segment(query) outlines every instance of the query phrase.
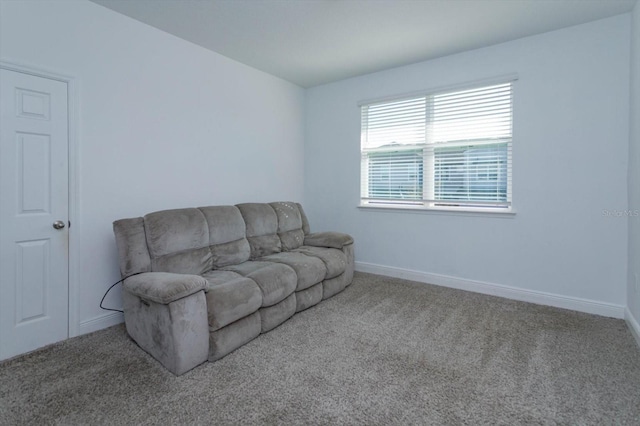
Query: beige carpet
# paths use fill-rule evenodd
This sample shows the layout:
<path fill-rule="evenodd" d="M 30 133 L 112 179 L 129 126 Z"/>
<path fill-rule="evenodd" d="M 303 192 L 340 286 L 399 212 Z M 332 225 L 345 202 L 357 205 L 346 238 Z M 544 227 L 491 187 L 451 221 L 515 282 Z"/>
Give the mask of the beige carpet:
<path fill-rule="evenodd" d="M 302 313 L 217 362 L 205 364 L 178 378 L 172 375 L 137 347 L 127 336 L 122 325 L 76 338 L 0 364 L 0 425 L 37 424 L 377 424 L 575 424 L 579 425 L 640 424 L 640 351 L 623 321 L 501 299 L 477 294 L 359 273 L 350 287 L 342 293 Z"/>

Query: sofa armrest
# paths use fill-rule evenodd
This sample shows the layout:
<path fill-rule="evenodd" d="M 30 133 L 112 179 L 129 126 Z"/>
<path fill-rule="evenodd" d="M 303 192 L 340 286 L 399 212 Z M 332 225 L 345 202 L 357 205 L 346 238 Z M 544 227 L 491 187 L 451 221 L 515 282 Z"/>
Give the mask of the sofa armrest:
<path fill-rule="evenodd" d="M 196 275 L 182 274 L 159 272 L 146 272 L 126 278 L 123 285 L 126 290 L 142 299 L 151 301 L 162 304 L 167 304 L 195 293 L 207 287 L 207 282 L 203 277 Z"/>
<path fill-rule="evenodd" d="M 346 245 L 352 244 L 354 240 L 350 235 L 337 232 L 319 232 L 317 233 L 311 233 L 306 235 L 304 239 L 304 245 L 319 247 L 325 247 L 341 249 Z"/>

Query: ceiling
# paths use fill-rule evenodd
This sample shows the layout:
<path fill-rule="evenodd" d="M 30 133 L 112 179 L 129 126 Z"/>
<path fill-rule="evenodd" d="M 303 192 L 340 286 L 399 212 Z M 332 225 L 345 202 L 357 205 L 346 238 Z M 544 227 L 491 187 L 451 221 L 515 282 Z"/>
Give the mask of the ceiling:
<path fill-rule="evenodd" d="M 305 87 L 309 87 L 381 70 L 465 51 L 629 12 L 637 0 L 125 0 L 91 0 L 94 2 L 245 64 Z"/>

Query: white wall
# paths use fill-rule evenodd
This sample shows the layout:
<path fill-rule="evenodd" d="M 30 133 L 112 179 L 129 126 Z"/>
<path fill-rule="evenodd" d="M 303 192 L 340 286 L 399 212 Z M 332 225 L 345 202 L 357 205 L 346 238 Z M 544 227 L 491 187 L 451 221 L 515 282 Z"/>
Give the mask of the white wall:
<path fill-rule="evenodd" d="M 52 1 L 3 1 L 1 5 L 0 55 L 2 59 L 39 67 L 76 77 L 79 84 L 78 144 L 79 148 L 79 218 L 71 225 L 78 236 L 78 306 L 72 306 L 76 331 L 84 332 L 107 325 L 97 304 L 108 285 L 119 278 L 115 245 L 111 224 L 114 219 L 141 215 L 159 209 L 235 203 L 250 201 L 303 200 L 303 122 L 304 92 L 301 88 L 241 64 L 89 2 L 56 0 Z M 110 306 L 119 306 L 119 292 L 108 299 Z"/>
<path fill-rule="evenodd" d="M 302 89 L 86 1 L 0 1 L 0 58 L 74 76 L 78 83 L 79 216 L 73 226 L 78 236 L 78 297 L 72 328 L 83 333 L 107 324 L 97 305 L 107 285 L 118 279 L 116 252 L 110 222 L 164 208 L 284 199 L 304 200 L 314 230 L 343 230 L 356 236 L 358 261 L 488 282 L 617 305 L 628 305 L 635 318 L 640 318 L 640 304 L 631 279 L 627 288 L 627 219 L 603 216 L 601 211 L 640 208 L 638 119 L 633 120 L 628 206 L 626 161 L 629 123 L 629 15 L 625 15 L 475 51 L 312 88 L 306 92 L 306 116 Z M 520 75 L 515 94 L 514 201 L 518 214 L 511 219 L 431 214 L 384 213 L 357 209 L 359 190 L 359 100 L 455 84 L 514 72 Z M 634 116 L 638 115 L 638 4 L 634 12 Z M 629 276 L 640 270 L 637 244 L 631 243 Z M 631 220 L 633 241 L 640 241 L 640 225 Z M 110 305 L 119 306 L 118 292 L 108 299 Z"/>
<path fill-rule="evenodd" d="M 631 65 L 631 78 L 630 129 L 628 185 L 629 207 L 633 211 L 640 211 L 640 3 L 636 3 L 632 16 Z M 628 320 L 634 331 L 640 345 L 640 220 L 640 216 L 631 216 L 629 220 L 629 271 L 627 292 Z"/>
<path fill-rule="evenodd" d="M 626 302 L 627 263 L 627 217 L 605 217 L 602 210 L 627 210 L 627 163 L 629 128 L 629 42 L 630 18 L 627 14 L 465 53 L 363 76 L 309 89 L 306 96 L 305 177 L 306 208 L 313 230 L 340 230 L 355 235 L 357 261 L 553 294 L 568 300 L 585 299 L 612 306 L 621 316 Z M 519 74 L 514 99 L 513 200 L 517 214 L 512 218 L 425 213 L 383 212 L 359 209 L 360 125 L 358 101 L 462 83 L 514 73 Z"/>

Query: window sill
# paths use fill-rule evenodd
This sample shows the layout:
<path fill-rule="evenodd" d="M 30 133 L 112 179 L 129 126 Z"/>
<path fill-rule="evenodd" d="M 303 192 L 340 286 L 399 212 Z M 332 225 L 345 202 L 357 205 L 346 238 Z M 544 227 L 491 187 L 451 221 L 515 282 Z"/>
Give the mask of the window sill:
<path fill-rule="evenodd" d="M 513 218 L 516 213 L 513 208 L 505 209 L 482 208 L 460 207 L 462 208 L 450 207 L 430 207 L 411 205 L 386 205 L 382 204 L 378 205 L 360 204 L 357 208 L 364 210 L 391 212 L 416 213 L 435 214 L 463 216 L 487 217 L 498 218 Z"/>

